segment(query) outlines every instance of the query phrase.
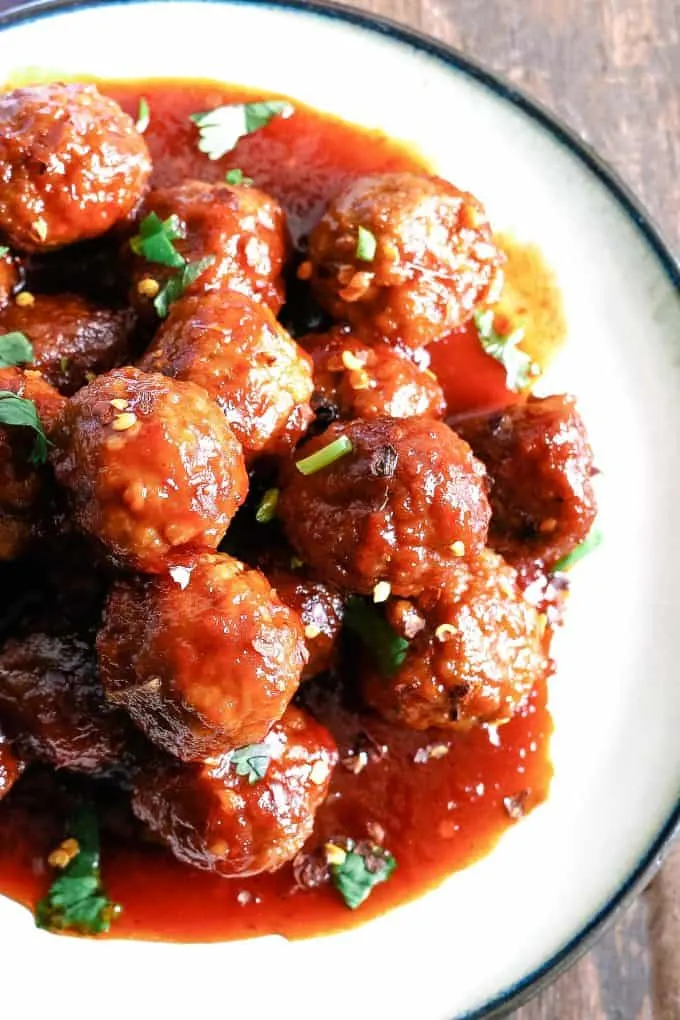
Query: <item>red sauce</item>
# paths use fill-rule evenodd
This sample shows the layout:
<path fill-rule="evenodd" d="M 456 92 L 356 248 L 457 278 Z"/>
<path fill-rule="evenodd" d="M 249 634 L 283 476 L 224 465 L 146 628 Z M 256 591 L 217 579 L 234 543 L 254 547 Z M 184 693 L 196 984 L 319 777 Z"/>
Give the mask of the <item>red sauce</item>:
<path fill-rule="evenodd" d="M 423 892 L 488 852 L 516 818 L 546 799 L 552 772 L 548 754 L 552 724 L 546 705 L 546 682 L 539 682 L 525 711 L 497 731 L 475 730 L 465 734 L 416 733 L 392 727 L 371 715 L 358 715 L 339 707 L 332 692 L 314 696 L 313 709 L 333 732 L 345 757 L 360 733 L 370 760 L 358 775 L 339 764 L 307 851 L 340 834 L 365 839 L 380 828 L 399 865 L 390 881 L 378 887 L 357 913 L 350 912 L 330 885 L 301 890 L 290 865 L 274 874 L 230 881 L 185 867 L 161 848 L 139 837 L 122 811 L 125 838 L 121 838 L 120 808 L 101 804 L 105 827 L 102 855 L 104 880 L 109 895 L 124 908 L 111 933 L 118 937 L 211 941 L 277 932 L 295 938 L 355 925 Z M 152 120 L 146 135 L 155 164 L 154 184 L 171 184 L 190 176 L 219 181 L 229 167 L 237 167 L 285 204 L 295 240 L 306 233 L 328 199 L 352 177 L 376 170 L 427 169 L 417 154 L 379 134 L 366 132 L 297 104 L 293 121 L 275 122 L 241 142 L 230 156 L 214 164 L 196 150 L 196 130 L 188 114 L 253 95 L 242 89 L 205 83 L 144 82 L 101 86 L 135 116 L 140 94 L 148 98 Z M 31 789 L 28 776 L 0 806 L 0 891 L 32 908 L 52 880 L 45 858 L 62 836 L 63 819 L 53 783 Z M 452 411 L 504 405 L 513 397 L 504 387 L 502 367 L 482 353 L 472 329 L 465 329 L 433 346 L 433 365 L 445 388 Z M 542 348 L 535 334 L 530 352 L 544 364 L 564 333 L 558 294 L 537 251 L 509 242 L 508 285 L 513 312 L 524 317 L 528 338 L 540 331 L 531 316 L 539 307 Z"/>

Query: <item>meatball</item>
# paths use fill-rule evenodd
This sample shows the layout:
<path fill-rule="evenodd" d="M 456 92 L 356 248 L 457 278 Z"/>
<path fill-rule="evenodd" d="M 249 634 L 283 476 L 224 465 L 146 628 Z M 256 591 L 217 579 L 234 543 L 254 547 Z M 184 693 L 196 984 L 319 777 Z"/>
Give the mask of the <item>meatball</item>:
<path fill-rule="evenodd" d="M 473 456 L 467 444 L 443 423 L 421 419 L 379 419 L 335 424 L 305 445 L 301 455 L 304 459 L 344 437 L 351 442 L 351 451 L 320 470 L 304 475 L 292 466 L 285 473 L 277 510 L 291 545 L 320 578 L 347 590 L 381 597 L 382 591 L 408 596 L 438 584 L 441 574 L 464 555 L 477 553 L 485 543 L 490 511 L 485 492 L 485 470 Z"/>
<path fill-rule="evenodd" d="M 390 677 L 382 676 L 372 669 L 363 677 L 363 691 L 367 702 L 389 720 L 420 730 L 432 727 L 463 729 L 482 723 L 497 724 L 508 721 L 524 704 L 535 682 L 546 673 L 548 666 L 544 619 L 523 597 L 518 589 L 515 571 L 494 553 L 487 551 L 452 574 L 436 589 L 423 594 L 415 601 L 426 626 L 416 632 L 403 662 Z"/>
<path fill-rule="evenodd" d="M 129 310 L 112 310 L 99 307 L 76 295 L 38 295 L 30 305 L 10 304 L 0 312 L 0 333 L 19 332 L 24 334 L 32 344 L 34 355 L 33 364 L 51 384 L 68 396 L 86 384 L 91 374 L 98 374 L 124 362 L 129 356 L 129 343 L 135 319 Z"/>
<path fill-rule="evenodd" d="M 492 512 L 488 543 L 515 565 L 521 566 L 531 561 L 542 560 L 545 567 L 551 567 L 583 541 L 592 527 L 597 510 L 592 480 L 593 456 L 584 425 L 572 397 L 559 395 L 542 398 L 530 398 L 524 403 L 513 405 L 501 412 L 483 414 L 457 420 L 455 426 L 485 464 L 492 482 L 490 497 Z"/>
<path fill-rule="evenodd" d="M 16 89 L 0 95 L 0 234 L 14 247 L 25 252 L 37 252 L 59 247 L 103 234 L 133 211 L 142 197 L 151 172 L 151 161 L 145 141 L 136 130 L 133 122 L 113 100 L 101 95 L 93 85 L 52 83 Z"/>
<path fill-rule="evenodd" d="M 335 663 L 342 625 L 344 604 L 339 592 L 332 587 L 280 569 L 265 570 L 268 579 L 285 605 L 295 612 L 302 621 L 309 656 L 309 660 L 302 673 L 302 680 L 310 679 L 318 674 L 329 670 Z"/>
<path fill-rule="evenodd" d="M 68 401 L 57 430 L 56 478 L 69 492 L 76 521 L 84 531 L 99 538 L 117 562 L 152 573 L 163 571 L 170 560 L 185 552 L 216 548 L 247 492 L 247 478 L 241 448 L 219 410 L 200 387 L 125 367 L 100 376 Z"/>
<path fill-rule="evenodd" d="M 89 644 L 72 635 L 55 636 L 45 633 L 34 633 L 17 640 L 8 640 L 0 651 L 0 715 L 15 738 L 17 746 L 28 757 L 37 758 L 54 767 L 92 775 L 117 775 L 125 770 L 133 744 L 132 727 L 124 713 L 113 708 L 106 702 L 98 676 L 95 651 Z"/>
<path fill-rule="evenodd" d="M 324 215 L 309 237 L 309 248 L 311 283 L 318 301 L 335 318 L 349 322 L 364 338 L 382 337 L 417 349 L 465 322 L 477 306 L 485 300 L 497 279 L 502 256 L 495 245 L 484 209 L 474 196 L 462 191 L 440 178 L 404 172 L 363 177 L 352 182 L 330 203 Z"/>
<path fill-rule="evenodd" d="M 20 279 L 15 261 L 9 253 L 6 251 L 4 255 L 0 255 L 0 308 L 4 307 L 9 301 L 16 288 L 18 287 Z"/>
<path fill-rule="evenodd" d="M 152 191 L 145 205 L 144 214 L 154 213 L 163 220 L 176 215 L 182 237 L 172 243 L 189 264 L 208 257 L 214 260 L 184 292 L 197 297 L 210 291 L 237 292 L 262 302 L 277 313 L 283 302 L 283 285 L 281 274 L 287 253 L 287 237 L 284 211 L 275 199 L 254 187 L 231 187 L 225 184 L 210 184 L 195 180 L 186 180 L 182 184 Z M 178 271 L 137 257 L 132 258 L 133 302 L 139 307 L 146 307 L 138 286 L 141 280 L 151 278 L 162 285 Z"/>
<path fill-rule="evenodd" d="M 313 416 L 309 403 L 313 388 L 311 360 L 278 323 L 270 309 L 244 295 L 213 293 L 195 297 L 186 297 L 174 304 L 152 347 L 139 367 L 201 385 L 218 404 L 247 455 L 282 454 L 290 450 L 305 431 Z"/>
<path fill-rule="evenodd" d="M 9 791 L 21 774 L 24 767 L 24 763 L 15 753 L 1 727 L 0 728 L 0 802 Z"/>
<path fill-rule="evenodd" d="M 167 758 L 141 776 L 131 802 L 135 814 L 169 846 L 175 856 L 186 864 L 227 877 L 243 876 L 277 869 L 295 856 L 312 832 L 315 812 L 326 797 L 331 773 L 338 757 L 332 735 L 303 711 L 291 706 L 262 743 L 195 765 L 184 765 Z"/>
<path fill-rule="evenodd" d="M 314 393 L 312 405 L 321 418 L 337 416 L 347 419 L 357 418 L 372 419 L 384 416 L 396 418 L 424 417 L 441 418 L 445 409 L 444 394 L 433 373 L 424 365 L 418 365 L 404 352 L 384 342 L 369 346 L 342 328 L 337 328 L 328 334 L 311 334 L 302 338 L 301 343 L 312 356 L 314 364 Z"/>
<path fill-rule="evenodd" d="M 102 681 L 109 701 L 125 708 L 136 723 L 155 744 L 184 760 L 199 760 L 263 738 L 273 723 L 280 718 L 297 688 L 307 657 L 300 618 L 284 605 L 260 571 L 251 570 L 230 556 L 206 554 L 170 569 L 169 575 L 116 584 L 106 607 L 104 626 L 97 640 Z"/>
<path fill-rule="evenodd" d="M 47 518 L 52 491 L 53 479 L 49 465 L 39 462 L 36 445 L 36 433 L 28 427 L 2 424 L 0 428 L 0 560 L 14 559 L 22 553 L 34 539 L 40 536 Z M 66 401 L 36 372 L 11 367 L 0 369 L 0 392 L 13 394 L 34 404 L 38 419 L 48 439 L 53 436 L 56 420 Z"/>

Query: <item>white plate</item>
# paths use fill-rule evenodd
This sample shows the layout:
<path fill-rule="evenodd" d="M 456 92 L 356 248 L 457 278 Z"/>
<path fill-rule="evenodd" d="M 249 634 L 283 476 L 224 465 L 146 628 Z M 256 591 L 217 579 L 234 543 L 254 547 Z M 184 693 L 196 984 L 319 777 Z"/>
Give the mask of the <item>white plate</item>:
<path fill-rule="evenodd" d="M 180 1018 L 213 1016 L 307 1020 L 385 1017 L 394 1020 L 438 1020 L 480 1014 L 509 1003 L 566 960 L 630 890 L 657 855 L 677 822 L 680 784 L 680 627 L 678 621 L 680 466 L 680 272 L 647 220 L 607 170 L 560 126 L 509 87 L 435 43 L 359 14 L 305 3 L 109 2 L 38 4 L 34 10 L 4 17 L 0 43 L 0 80 L 26 65 L 73 73 L 123 77 L 211 77 L 286 93 L 318 107 L 415 142 L 448 178 L 482 197 L 497 227 L 538 242 L 559 276 L 568 315 L 569 343 L 550 380 L 551 388 L 577 393 L 603 473 L 601 491 L 604 546 L 577 570 L 551 698 L 556 728 L 553 744 L 555 777 L 549 801 L 506 835 L 493 853 L 422 899 L 350 933 L 293 944 L 275 938 L 240 944 L 186 946 L 59 939 L 35 930 L 28 912 L 0 900 L 3 1015 L 105 1020 L 114 1016 Z"/>

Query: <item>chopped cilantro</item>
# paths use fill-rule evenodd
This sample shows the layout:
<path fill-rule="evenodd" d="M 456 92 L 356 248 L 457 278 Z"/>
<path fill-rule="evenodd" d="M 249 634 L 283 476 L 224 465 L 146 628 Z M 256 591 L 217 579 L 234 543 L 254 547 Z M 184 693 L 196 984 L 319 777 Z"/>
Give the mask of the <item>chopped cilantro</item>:
<path fill-rule="evenodd" d="M 180 297 L 185 291 L 215 260 L 215 256 L 207 256 L 195 262 L 186 264 L 173 275 L 160 290 L 153 303 L 159 318 L 166 318 L 170 305 Z"/>
<path fill-rule="evenodd" d="M 494 327 L 494 314 L 492 309 L 475 312 L 473 318 L 480 342 L 484 351 L 500 363 L 506 371 L 506 385 L 509 390 L 518 391 L 528 387 L 531 376 L 536 374 L 536 368 L 532 362 L 530 356 L 520 349 L 518 345 L 524 337 L 524 330 L 520 328 L 505 336 L 498 334 Z"/>
<path fill-rule="evenodd" d="M 344 622 L 348 629 L 358 636 L 373 659 L 380 673 L 386 677 L 391 677 L 404 662 L 409 646 L 408 640 L 398 635 L 390 625 L 379 608 L 375 605 L 358 596 L 350 596 L 345 605 Z"/>
<path fill-rule="evenodd" d="M 150 123 L 150 110 L 148 102 L 146 98 L 142 96 L 139 100 L 136 124 L 136 128 L 139 133 L 142 134 L 146 131 Z"/>
<path fill-rule="evenodd" d="M 262 524 L 271 522 L 275 518 L 279 494 L 279 489 L 275 488 L 266 490 L 257 508 L 255 516 L 258 523 Z"/>
<path fill-rule="evenodd" d="M 242 104 L 232 104 L 221 106 L 209 111 L 194 114 L 189 117 L 198 127 L 200 134 L 198 148 L 212 160 L 219 159 L 234 148 L 239 139 L 258 130 L 266 125 L 276 116 L 288 119 L 294 112 L 294 106 L 280 99 Z"/>
<path fill-rule="evenodd" d="M 10 250 L 9 247 L 5 246 L 0 246 L 0 258 L 1 258 L 8 254 Z"/>
<path fill-rule="evenodd" d="M 351 452 L 353 448 L 350 438 L 343 435 L 306 457 L 296 462 L 296 469 L 304 475 L 311 475 L 330 465 Z"/>
<path fill-rule="evenodd" d="M 225 176 L 226 184 L 233 186 L 249 186 L 253 184 L 253 179 L 244 175 L 243 170 L 236 168 L 228 171 Z"/>
<path fill-rule="evenodd" d="M 34 357 L 32 345 L 26 336 L 21 332 L 11 332 L 0 336 L 0 368 L 14 366 L 24 363 L 31 363 Z"/>
<path fill-rule="evenodd" d="M 70 931 L 90 935 L 100 934 L 109 930 L 112 919 L 120 912 L 121 908 L 110 901 L 103 890 L 101 882 L 99 832 L 97 817 L 91 808 L 83 807 L 74 816 L 68 826 L 67 835 L 77 842 L 78 851 L 53 882 L 45 898 L 36 907 L 36 923 L 38 927 L 56 931 Z"/>
<path fill-rule="evenodd" d="M 48 442 L 38 416 L 35 404 L 32 400 L 20 397 L 10 391 L 0 390 L 0 423 L 13 426 L 22 426 L 30 428 L 36 433 L 34 445 L 30 458 L 31 463 L 38 464 L 45 463 L 47 458 Z"/>
<path fill-rule="evenodd" d="M 172 214 L 163 222 L 154 211 L 141 220 L 139 233 L 130 240 L 130 246 L 136 254 L 145 257 L 148 261 L 174 268 L 184 267 L 186 259 L 174 248 L 174 241 L 183 238 L 185 234 L 177 216 Z"/>
<path fill-rule="evenodd" d="M 375 235 L 368 229 L 359 225 L 358 232 L 356 254 L 356 258 L 362 261 L 369 262 L 373 261 L 377 248 L 377 241 Z"/>
<path fill-rule="evenodd" d="M 271 759 L 271 747 L 264 743 L 246 745 L 233 751 L 231 755 L 231 762 L 235 767 L 237 776 L 247 777 L 251 785 L 263 779 L 268 769 Z"/>
<path fill-rule="evenodd" d="M 363 852 L 349 850 L 341 863 L 330 864 L 332 882 L 350 909 L 355 910 L 367 899 L 375 886 L 388 880 L 396 867 L 396 860 L 389 851 L 375 845 Z"/>
<path fill-rule="evenodd" d="M 603 539 L 603 535 L 599 528 L 594 526 L 591 530 L 586 538 L 573 550 L 558 561 L 551 570 L 554 572 L 565 572 L 570 570 L 573 566 L 590 553 L 594 551 L 601 543 Z"/>

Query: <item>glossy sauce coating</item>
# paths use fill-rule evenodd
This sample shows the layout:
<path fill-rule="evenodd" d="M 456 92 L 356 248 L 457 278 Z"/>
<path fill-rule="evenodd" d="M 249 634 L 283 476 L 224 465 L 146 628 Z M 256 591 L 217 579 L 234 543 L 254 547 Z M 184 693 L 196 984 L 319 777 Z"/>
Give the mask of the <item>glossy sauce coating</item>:
<path fill-rule="evenodd" d="M 544 680 L 538 682 L 524 709 L 497 732 L 480 729 L 461 734 L 419 733 L 397 728 L 355 706 L 342 704 L 334 686 L 320 681 L 305 690 L 305 699 L 315 716 L 332 730 L 341 760 L 333 775 L 330 795 L 318 813 L 314 835 L 305 848 L 305 856 L 276 873 L 228 882 L 217 876 L 188 869 L 159 846 L 137 838 L 130 821 L 121 828 L 117 811 L 100 804 L 106 821 L 103 858 L 104 878 L 110 895 L 126 907 L 115 929 L 115 936 L 210 940 L 278 932 L 297 937 L 350 926 L 416 895 L 487 852 L 511 823 L 546 797 L 551 773 L 547 749 L 551 727 Z M 214 165 L 196 151 L 196 130 L 187 115 L 247 95 L 244 91 L 197 82 L 173 86 L 166 83 L 106 87 L 133 116 L 141 93 L 148 98 L 153 119 L 145 137 L 154 161 L 153 187 L 173 186 L 189 176 L 222 182 L 226 165 L 238 166 L 285 207 L 294 240 L 304 237 L 327 201 L 360 174 L 423 169 L 418 157 L 392 142 L 301 108 L 289 123 L 273 122 L 261 132 L 243 140 L 230 158 Z M 4 800 L 0 830 L 0 890 L 32 906 L 49 882 L 43 862 L 61 836 L 64 809 L 62 794 L 39 775 L 20 795 Z M 390 882 L 378 887 L 359 912 L 350 913 L 330 886 L 301 890 L 313 880 L 317 866 L 314 849 L 341 832 L 360 838 L 380 836 L 400 862 Z M 500 366 L 479 352 L 479 343 L 464 345 L 455 338 L 432 345 L 444 361 L 448 344 L 457 346 L 457 371 L 441 375 L 451 412 L 508 404 Z"/>

